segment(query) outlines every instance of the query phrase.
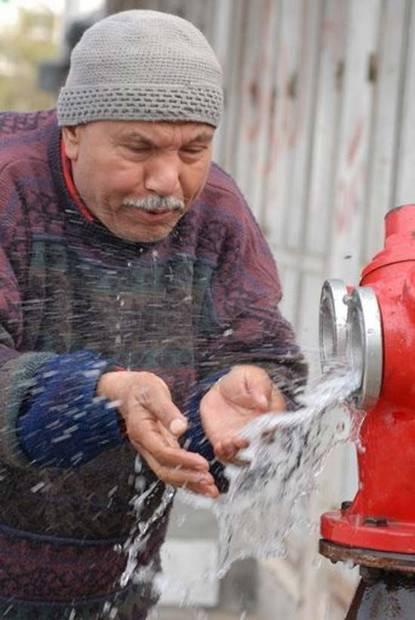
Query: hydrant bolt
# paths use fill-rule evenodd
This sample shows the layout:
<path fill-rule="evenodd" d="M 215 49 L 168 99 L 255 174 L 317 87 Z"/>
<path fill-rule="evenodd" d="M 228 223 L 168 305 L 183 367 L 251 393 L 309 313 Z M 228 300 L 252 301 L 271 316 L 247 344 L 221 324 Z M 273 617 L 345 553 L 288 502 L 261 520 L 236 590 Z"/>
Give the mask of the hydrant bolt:
<path fill-rule="evenodd" d="M 364 520 L 364 525 L 367 525 L 377 527 L 387 527 L 388 525 L 388 520 L 385 518 L 370 517 L 366 517 Z"/>

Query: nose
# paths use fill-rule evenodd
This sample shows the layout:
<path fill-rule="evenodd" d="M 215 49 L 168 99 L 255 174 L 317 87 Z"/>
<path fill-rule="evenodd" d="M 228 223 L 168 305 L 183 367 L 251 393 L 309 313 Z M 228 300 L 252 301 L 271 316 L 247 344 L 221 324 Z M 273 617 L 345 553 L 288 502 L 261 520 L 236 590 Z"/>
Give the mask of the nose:
<path fill-rule="evenodd" d="M 168 196 L 177 195 L 180 188 L 180 169 L 181 163 L 177 153 L 171 152 L 153 158 L 147 165 L 145 173 L 145 189 L 160 196 Z"/>

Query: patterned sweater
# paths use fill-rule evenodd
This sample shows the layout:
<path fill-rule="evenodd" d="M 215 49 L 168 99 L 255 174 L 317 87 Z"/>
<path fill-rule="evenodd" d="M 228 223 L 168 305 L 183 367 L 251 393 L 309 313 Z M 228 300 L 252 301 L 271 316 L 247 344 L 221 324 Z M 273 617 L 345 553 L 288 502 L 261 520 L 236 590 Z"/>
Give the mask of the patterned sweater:
<path fill-rule="evenodd" d="M 137 521 L 130 504 L 135 491 L 134 451 L 119 433 L 116 410 L 94 396 L 99 375 L 113 365 L 155 372 L 168 383 L 175 403 L 186 413 L 219 374 L 237 363 L 253 363 L 265 367 L 290 401 L 304 381 L 305 366 L 289 325 L 279 313 L 280 286 L 273 257 L 247 205 L 231 178 L 213 164 L 203 193 L 166 239 L 156 243 L 134 243 L 116 238 L 103 225 L 81 213 L 64 179 L 60 155 L 60 133 L 53 110 L 28 114 L 0 113 L 0 486 L 0 552 L 12 540 L 49 545 L 71 543 L 75 548 L 109 546 L 125 541 Z M 28 594 L 22 584 L 10 589 L 7 572 L 0 573 L 0 599 L 10 596 L 33 600 L 69 600 L 101 596 L 118 589 L 107 584 L 91 590 L 73 587 L 75 594 L 60 599 L 54 586 L 39 596 L 27 581 Z M 146 490 L 152 489 L 144 503 L 143 519 L 148 519 L 158 507 L 164 486 L 145 469 Z M 147 544 L 147 558 L 157 553 L 164 531 L 166 518 L 153 525 L 154 535 Z M 194 419 L 192 441 L 202 436 L 198 419 Z"/>

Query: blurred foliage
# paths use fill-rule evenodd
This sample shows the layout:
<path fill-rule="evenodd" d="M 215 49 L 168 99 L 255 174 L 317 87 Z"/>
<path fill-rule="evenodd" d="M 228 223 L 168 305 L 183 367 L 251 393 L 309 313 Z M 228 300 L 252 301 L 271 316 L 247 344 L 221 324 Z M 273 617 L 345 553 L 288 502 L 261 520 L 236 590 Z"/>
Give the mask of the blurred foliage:
<path fill-rule="evenodd" d="M 57 56 L 57 46 L 55 42 L 56 21 L 58 18 L 51 12 L 44 9 L 31 10 L 20 8 L 18 22 L 7 27 L 2 27 L 0 39 L 0 110 L 9 110 L 26 111 L 53 107 L 55 100 L 53 96 L 40 90 L 37 84 L 38 66 L 41 61 Z"/>

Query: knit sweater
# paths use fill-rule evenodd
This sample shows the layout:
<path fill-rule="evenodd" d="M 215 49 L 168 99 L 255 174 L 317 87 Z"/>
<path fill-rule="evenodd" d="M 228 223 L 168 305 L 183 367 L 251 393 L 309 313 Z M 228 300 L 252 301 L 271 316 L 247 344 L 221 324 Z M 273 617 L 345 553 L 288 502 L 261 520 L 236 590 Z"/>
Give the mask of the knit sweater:
<path fill-rule="evenodd" d="M 116 411 L 110 404 L 96 398 L 94 389 L 101 374 L 114 366 L 154 372 L 168 383 L 175 404 L 187 414 L 192 407 L 191 450 L 205 444 L 197 414 L 197 403 L 212 381 L 234 364 L 251 363 L 265 367 L 290 402 L 304 380 L 305 366 L 291 329 L 278 310 L 281 293 L 275 262 L 260 230 L 232 179 L 213 164 L 203 192 L 167 238 L 155 243 L 137 243 L 119 239 L 93 218 L 85 218 L 64 180 L 60 154 L 60 133 L 53 110 L 28 114 L 0 113 L 0 440 L 1 477 L 0 530 L 6 536 L 38 537 L 39 545 L 71 541 L 74 546 L 123 543 L 137 522 L 130 501 L 136 493 L 134 461 L 136 454 L 119 430 Z M 159 505 L 164 487 L 144 465 L 146 502 L 142 519 L 149 520 Z M 153 525 L 154 535 L 148 542 L 144 565 L 150 556 L 156 556 L 165 531 L 165 515 Z M 8 575 L 0 574 L 0 599 L 9 597 Z M 82 590 L 67 600 L 105 595 L 105 586 L 102 592 Z M 57 599 L 55 585 L 41 596 Z M 33 599 L 19 586 L 19 599 Z"/>

